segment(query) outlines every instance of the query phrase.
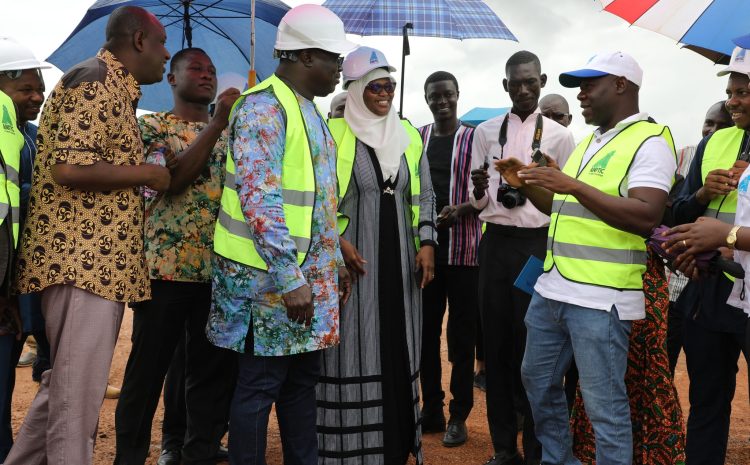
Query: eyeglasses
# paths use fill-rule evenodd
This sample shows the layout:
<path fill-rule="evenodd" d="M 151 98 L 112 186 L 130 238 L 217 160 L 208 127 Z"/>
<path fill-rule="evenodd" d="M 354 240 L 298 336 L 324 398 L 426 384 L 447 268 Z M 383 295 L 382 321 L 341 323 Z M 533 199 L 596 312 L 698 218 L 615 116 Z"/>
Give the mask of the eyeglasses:
<path fill-rule="evenodd" d="M 9 70 L 5 71 L 0 71 L 0 75 L 1 74 L 12 80 L 18 79 L 22 74 L 24 70 Z"/>
<path fill-rule="evenodd" d="M 556 112 L 547 112 L 542 114 L 545 116 L 551 119 L 556 121 L 557 120 L 562 119 L 570 115 L 566 113 Z"/>
<path fill-rule="evenodd" d="M 331 62 L 335 61 L 338 67 L 341 68 L 345 57 L 335 53 L 330 52 L 320 49 L 312 49 L 317 53 L 324 56 Z"/>
<path fill-rule="evenodd" d="M 375 94 L 379 94 L 384 90 L 389 94 L 394 93 L 397 84 L 391 81 L 390 82 L 383 84 L 375 82 L 372 82 L 366 85 L 364 88 Z"/>

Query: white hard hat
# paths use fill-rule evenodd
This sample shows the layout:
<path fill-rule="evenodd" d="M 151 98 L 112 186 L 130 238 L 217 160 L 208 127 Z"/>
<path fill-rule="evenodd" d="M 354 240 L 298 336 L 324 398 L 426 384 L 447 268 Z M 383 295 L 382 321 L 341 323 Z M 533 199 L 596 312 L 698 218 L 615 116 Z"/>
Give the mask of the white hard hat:
<path fill-rule="evenodd" d="M 0 37 L 0 71 L 11 71 L 44 68 L 50 68 L 50 66 L 43 63 L 36 59 L 32 51 L 28 48 L 15 41 L 14 39 L 7 37 Z"/>
<path fill-rule="evenodd" d="M 339 17 L 328 9 L 319 5 L 309 4 L 304 4 L 293 8 L 286 13 L 279 23 L 276 42 L 274 48 L 279 51 L 285 51 L 309 49 L 315 48 L 333 53 L 342 54 L 354 49 L 357 45 L 347 40 L 343 23 Z"/>
<path fill-rule="evenodd" d="M 342 66 L 343 81 L 344 83 L 343 88 L 346 89 L 350 82 L 357 80 L 365 75 L 372 70 L 378 68 L 386 68 L 390 73 L 397 70 L 388 63 L 383 53 L 375 48 L 361 46 L 354 51 L 348 54 L 344 60 Z"/>

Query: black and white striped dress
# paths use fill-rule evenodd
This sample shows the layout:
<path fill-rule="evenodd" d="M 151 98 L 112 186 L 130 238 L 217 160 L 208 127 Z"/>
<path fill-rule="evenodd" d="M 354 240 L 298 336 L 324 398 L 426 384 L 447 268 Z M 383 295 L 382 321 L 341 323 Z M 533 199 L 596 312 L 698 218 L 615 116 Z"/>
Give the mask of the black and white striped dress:
<path fill-rule="evenodd" d="M 343 237 L 352 243 L 367 262 L 366 273 L 355 282 L 351 298 L 340 314 L 340 345 L 323 351 L 321 377 L 317 386 L 318 414 L 319 465 L 390 465 L 401 462 L 392 458 L 409 452 L 416 456 L 418 465 L 422 463 L 418 378 L 420 362 L 422 313 L 421 294 L 415 272 L 415 249 L 411 221 L 409 171 L 404 155 L 394 185 L 385 185 L 374 153 L 358 140 L 350 185 L 338 209 L 350 218 L 350 223 Z M 423 156 L 420 163 L 421 182 L 419 232 L 421 241 L 436 241 L 434 197 L 427 158 Z M 384 187 L 392 187 L 393 194 L 384 194 Z"/>

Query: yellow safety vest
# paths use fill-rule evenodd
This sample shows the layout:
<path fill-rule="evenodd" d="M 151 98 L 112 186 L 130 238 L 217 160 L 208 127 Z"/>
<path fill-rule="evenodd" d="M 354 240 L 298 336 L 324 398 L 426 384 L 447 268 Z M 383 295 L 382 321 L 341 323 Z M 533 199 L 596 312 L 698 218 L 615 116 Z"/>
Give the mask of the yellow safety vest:
<path fill-rule="evenodd" d="M 701 173 L 704 184 L 709 172 L 716 169 L 731 169 L 736 160 L 741 149 L 741 144 L 745 130 L 735 127 L 718 130 L 709 139 L 705 147 L 701 167 Z M 736 212 L 738 196 L 735 190 L 724 196 L 718 196 L 711 201 L 705 211 L 704 216 L 717 218 L 726 223 L 733 224 Z"/>
<path fill-rule="evenodd" d="M 337 164 L 338 192 L 339 204 L 345 195 L 351 179 L 356 149 L 356 136 L 343 118 L 336 118 L 328 121 L 328 125 L 332 135 L 337 144 Z M 423 150 L 423 143 L 418 131 L 406 120 L 401 121 L 409 136 L 410 143 L 405 152 L 410 178 L 410 202 L 412 214 L 412 227 L 416 249 L 420 247 L 419 233 L 420 197 L 421 189 L 419 168 Z M 350 219 L 339 212 L 338 217 L 339 234 L 343 234 L 348 226 Z"/>
<path fill-rule="evenodd" d="M 15 247 L 17 247 L 19 234 L 20 206 L 20 182 L 19 177 L 20 155 L 24 145 L 24 138 L 18 128 L 15 106 L 11 98 L 0 90 L 0 110 L 1 114 L 0 141 L 0 152 L 4 169 L 0 173 L 0 225 L 4 223 L 9 217 L 12 222 L 12 233 Z"/>
<path fill-rule="evenodd" d="M 730 127 L 715 132 L 710 138 L 705 146 L 701 166 L 702 179 L 704 184 L 709 172 L 716 169 L 731 169 L 737 159 L 741 149 L 741 145 L 745 130 L 735 127 Z M 730 224 L 734 224 L 738 198 L 737 190 L 734 190 L 727 195 L 714 197 L 708 205 L 703 216 L 713 217 Z M 724 272 L 725 277 L 734 283 L 735 278 Z"/>
<path fill-rule="evenodd" d="M 246 96 L 270 88 L 280 103 L 285 113 L 286 127 L 284 153 L 282 163 L 282 188 L 284 219 L 295 246 L 299 266 L 304 262 L 311 243 L 311 229 L 316 187 L 311 152 L 304 119 L 294 91 L 276 75 L 272 76 L 244 93 L 233 106 L 232 115 L 237 106 L 243 102 Z M 235 164 L 230 143 L 226 165 L 226 177 L 221 199 L 221 204 L 214 235 L 214 250 L 217 254 L 234 261 L 267 271 L 268 266 L 256 250 L 251 231 L 242 211 L 236 186 L 242 181 L 235 179 Z"/>
<path fill-rule="evenodd" d="M 607 224 L 578 202 L 573 195 L 554 194 L 544 269 L 547 273 L 555 266 L 565 279 L 575 282 L 619 289 L 642 290 L 642 277 L 646 269 L 646 247 L 644 237 L 620 230 Z M 627 175 L 636 153 L 646 140 L 653 137 L 664 137 L 674 154 L 674 146 L 671 134 L 668 127 L 640 120 L 625 128 L 597 152 L 582 169 L 583 156 L 591 142 L 593 134 L 578 145 L 563 168 L 563 172 L 609 195 L 620 196 L 620 186 Z"/>

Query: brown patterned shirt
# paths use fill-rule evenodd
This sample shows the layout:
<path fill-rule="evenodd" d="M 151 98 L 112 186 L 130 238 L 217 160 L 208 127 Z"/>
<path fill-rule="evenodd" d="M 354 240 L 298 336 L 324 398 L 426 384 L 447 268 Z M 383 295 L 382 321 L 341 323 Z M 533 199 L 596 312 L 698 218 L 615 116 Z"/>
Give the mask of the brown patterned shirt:
<path fill-rule="evenodd" d="M 150 299 L 150 289 L 143 249 L 143 202 L 138 187 L 100 192 L 81 191 L 59 185 L 52 179 L 52 166 L 56 164 L 91 165 L 101 161 L 117 165 L 136 165 L 142 163 L 144 150 L 135 113 L 138 100 L 141 95 L 138 83 L 109 51 L 102 49 L 96 56 L 77 65 L 64 75 L 51 94 L 42 112 L 37 140 L 38 152 L 33 175 L 28 217 L 21 239 L 17 276 L 17 286 L 20 293 L 34 292 L 58 284 L 72 285 L 113 301 L 136 302 Z"/>

